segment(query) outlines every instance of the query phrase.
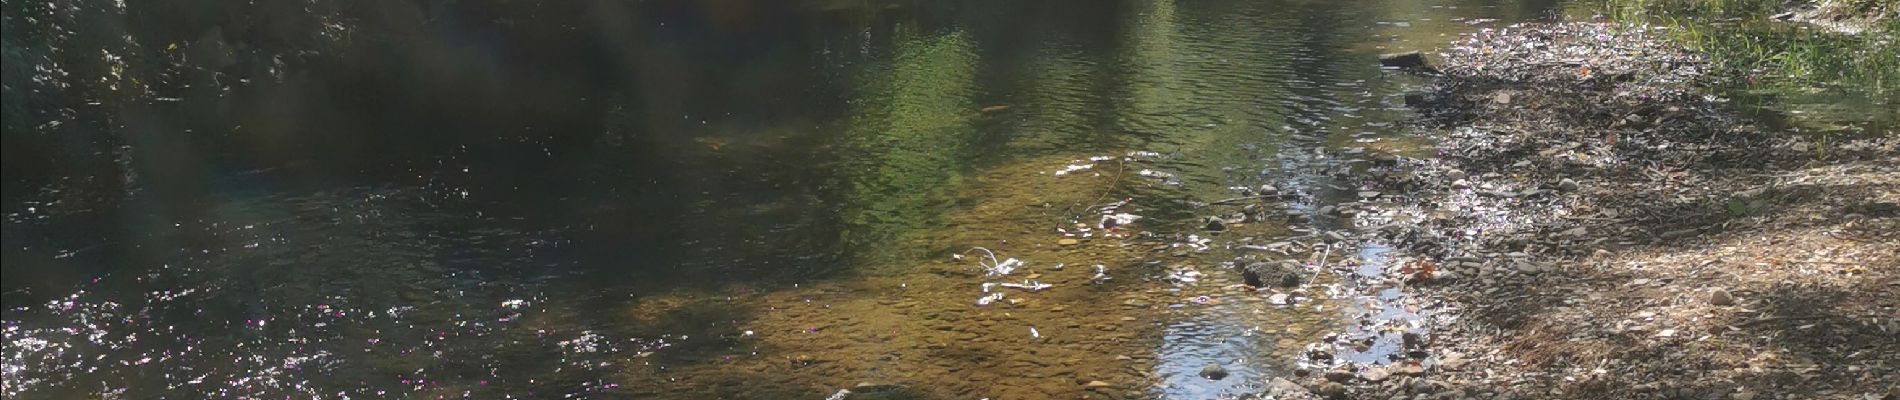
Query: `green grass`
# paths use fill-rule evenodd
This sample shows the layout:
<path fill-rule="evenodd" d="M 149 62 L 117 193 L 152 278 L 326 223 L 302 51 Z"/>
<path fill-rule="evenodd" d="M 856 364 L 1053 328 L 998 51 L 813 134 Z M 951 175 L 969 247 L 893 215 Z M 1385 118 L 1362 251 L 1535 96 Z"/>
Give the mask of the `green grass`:
<path fill-rule="evenodd" d="M 1691 49 L 1706 54 L 1717 72 L 1736 77 L 1746 86 L 1830 87 L 1866 91 L 1876 97 L 1889 98 L 1900 93 L 1900 24 L 1900 18 L 1889 17 L 1860 34 L 1843 34 L 1808 24 L 1773 21 L 1772 16 L 1787 10 L 1780 0 L 1603 0 L 1596 11 L 1622 21 L 1646 21 L 1675 27 L 1675 38 Z M 1900 9 L 1874 0 L 1825 0 L 1830 10 L 1853 15 L 1890 15 Z"/>
<path fill-rule="evenodd" d="M 1780 116 L 1778 125 L 1822 136 L 1892 132 L 1900 128 L 1900 15 L 1900 3 L 1892 0 L 1821 0 L 1792 5 L 1782 0 L 1599 0 L 1583 3 L 1588 10 L 1622 22 L 1641 22 L 1671 27 L 1672 39 L 1708 58 L 1711 72 L 1733 84 L 1715 89 L 1737 100 L 1743 111 L 1771 111 Z M 1774 17 L 1780 13 L 1817 6 L 1823 18 L 1843 17 L 1865 28 L 1862 32 L 1850 34 L 1804 22 L 1778 21 Z M 1866 24 L 1868 16 L 1888 16 Z"/>

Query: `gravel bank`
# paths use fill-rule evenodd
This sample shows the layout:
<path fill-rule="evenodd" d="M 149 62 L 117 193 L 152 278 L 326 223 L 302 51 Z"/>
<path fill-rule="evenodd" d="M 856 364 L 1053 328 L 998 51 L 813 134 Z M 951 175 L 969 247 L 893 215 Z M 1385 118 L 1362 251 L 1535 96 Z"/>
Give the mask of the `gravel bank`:
<path fill-rule="evenodd" d="M 1419 346 L 1430 350 L 1421 371 L 1362 366 L 1308 374 L 1300 384 L 1323 396 L 1339 398 L 1526 399 L 1896 399 L 1900 363 L 1900 224 L 1900 163 L 1896 135 L 1824 139 L 1769 131 L 1738 117 L 1723 99 L 1705 93 L 1722 78 L 1703 74 L 1703 59 L 1661 40 L 1659 28 L 1597 23 L 1523 24 L 1473 33 L 1443 55 L 1442 74 L 1431 91 L 1414 97 L 1427 135 L 1440 140 L 1437 158 L 1403 160 L 1398 167 L 1368 173 L 1373 188 L 1410 195 L 1404 200 L 1358 216 L 1360 225 L 1375 225 L 1410 261 L 1393 263 L 1388 275 L 1404 280 L 1438 316 Z"/>

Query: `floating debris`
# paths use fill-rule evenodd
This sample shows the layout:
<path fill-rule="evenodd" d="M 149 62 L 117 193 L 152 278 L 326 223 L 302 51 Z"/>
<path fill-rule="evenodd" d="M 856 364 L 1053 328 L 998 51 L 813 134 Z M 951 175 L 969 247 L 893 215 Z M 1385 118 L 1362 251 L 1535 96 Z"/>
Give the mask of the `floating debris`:
<path fill-rule="evenodd" d="M 987 306 L 1003 299 L 1005 296 L 1003 292 L 994 292 L 983 296 L 976 300 L 975 304 L 978 306 Z"/>
<path fill-rule="evenodd" d="M 824 400 L 843 400 L 853 393 L 848 389 L 840 389 L 840 390 L 829 396 Z"/>
<path fill-rule="evenodd" d="M 1073 173 L 1092 169 L 1095 164 L 1071 164 L 1060 170 L 1053 173 L 1056 176 L 1064 176 Z"/>
<path fill-rule="evenodd" d="M 1142 216 L 1125 213 L 1116 213 L 1114 214 L 1104 215 L 1098 222 L 1097 227 L 1101 229 L 1110 229 L 1121 226 L 1131 224 L 1143 218 Z"/>
<path fill-rule="evenodd" d="M 1183 266 L 1170 269 L 1164 279 L 1177 285 L 1189 285 L 1197 282 L 1205 275 L 1192 267 Z"/>
<path fill-rule="evenodd" d="M 1030 280 L 1026 280 L 1022 283 L 1002 283 L 997 285 L 1002 287 L 1027 290 L 1033 292 L 1034 292 L 1053 287 L 1053 285 Z M 985 283 L 986 293 L 989 283 Z"/>
<path fill-rule="evenodd" d="M 1106 273 L 1106 266 L 1097 263 L 1094 267 L 1096 271 L 1096 274 L 1090 278 L 1091 282 L 1095 284 L 1100 284 L 1111 279 Z"/>
<path fill-rule="evenodd" d="M 1026 263 L 1013 257 L 999 262 L 993 251 L 982 247 L 974 247 L 970 251 L 982 250 L 986 255 L 988 263 L 980 259 L 978 263 L 985 271 L 987 276 L 994 276 L 1007 275 Z M 956 258 L 960 260 L 962 256 L 959 254 Z"/>
<path fill-rule="evenodd" d="M 1176 175 L 1166 172 L 1148 169 L 1144 169 L 1137 172 L 1139 176 L 1156 178 L 1160 179 L 1169 180 L 1175 179 Z"/>
<path fill-rule="evenodd" d="M 520 299 L 512 299 L 501 302 L 501 307 L 509 309 L 520 309 L 532 304 L 526 300 Z"/>

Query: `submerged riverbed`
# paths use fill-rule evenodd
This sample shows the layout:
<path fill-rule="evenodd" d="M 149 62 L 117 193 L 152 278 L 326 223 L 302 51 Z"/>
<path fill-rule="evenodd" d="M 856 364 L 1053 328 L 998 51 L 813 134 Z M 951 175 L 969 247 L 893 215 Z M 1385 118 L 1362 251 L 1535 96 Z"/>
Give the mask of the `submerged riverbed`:
<path fill-rule="evenodd" d="M 116 32 L 52 35 L 7 61 L 10 86 L 21 62 L 67 69 L 47 79 L 76 81 L 61 98 L 22 97 L 57 105 L 7 140 L 4 393 L 8 398 L 445 397 L 825 398 L 846 389 L 939 398 L 1205 398 L 1254 392 L 1270 377 L 1290 375 L 1311 342 L 1333 334 L 1365 337 L 1364 347 L 1340 350 L 1338 360 L 1377 364 L 1395 359 L 1413 311 L 1402 291 L 1374 285 L 1385 263 L 1380 246 L 1328 247 L 1343 241 L 1336 204 L 1368 197 L 1352 175 L 1395 155 L 1429 155 L 1430 144 L 1404 133 L 1404 94 L 1427 81 L 1377 67 L 1380 52 L 1436 49 L 1477 26 L 1549 16 L 1552 1 L 1425 1 L 1421 2 L 1077 3 L 528 4 L 323 9 L 299 18 L 244 8 L 218 18 L 188 19 L 130 5 L 84 2 L 35 24 L 120 21 Z M 1244 290 L 1238 268 L 1252 263 L 1287 265 L 1309 274 L 1298 287 Z M 260 26 L 296 26 L 281 18 L 335 22 L 307 37 Z M 81 50 L 109 55 L 97 65 L 69 58 Z M 1006 275 L 983 263 L 1022 261 Z M 1222 199 L 1271 197 L 1247 207 Z M 8 9 L 11 22 L 36 10 Z"/>

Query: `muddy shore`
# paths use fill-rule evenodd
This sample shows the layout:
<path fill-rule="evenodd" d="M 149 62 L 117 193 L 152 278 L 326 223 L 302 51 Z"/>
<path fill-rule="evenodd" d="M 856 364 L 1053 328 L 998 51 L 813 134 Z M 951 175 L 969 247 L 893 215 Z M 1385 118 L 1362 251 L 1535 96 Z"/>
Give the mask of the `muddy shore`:
<path fill-rule="evenodd" d="M 1900 137 L 1890 133 L 1856 137 L 1813 137 L 1775 131 L 1744 119 L 1714 90 L 1728 78 L 1705 73 L 1706 60 L 1665 40 L 1662 28 L 1620 24 L 1557 23 L 1488 28 L 1466 36 L 1438 58 L 1439 75 L 1430 90 L 1407 98 L 1420 112 L 1420 134 L 1437 140 L 1437 157 L 1405 158 L 1358 173 L 1373 193 L 1404 193 L 1342 208 L 1369 240 L 1395 247 L 1383 279 L 1407 289 L 1429 319 L 1424 334 L 1405 338 L 1408 358 L 1368 365 L 1315 362 L 1294 381 L 1268 382 L 1259 398 L 1607 399 L 1895 399 L 1900 391 L 1892 379 L 1900 370 L 1900 226 Z"/>

